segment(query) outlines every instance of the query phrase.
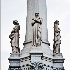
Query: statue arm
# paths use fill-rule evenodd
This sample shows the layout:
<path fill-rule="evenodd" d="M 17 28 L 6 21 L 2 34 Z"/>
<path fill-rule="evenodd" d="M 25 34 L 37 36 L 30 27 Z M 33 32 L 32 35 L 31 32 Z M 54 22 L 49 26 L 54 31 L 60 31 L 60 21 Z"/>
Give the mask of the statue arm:
<path fill-rule="evenodd" d="M 10 34 L 9 37 L 10 39 L 14 38 L 14 34 Z"/>
<path fill-rule="evenodd" d="M 30 24 L 32 25 L 33 27 L 35 23 L 36 22 L 34 22 Z"/>

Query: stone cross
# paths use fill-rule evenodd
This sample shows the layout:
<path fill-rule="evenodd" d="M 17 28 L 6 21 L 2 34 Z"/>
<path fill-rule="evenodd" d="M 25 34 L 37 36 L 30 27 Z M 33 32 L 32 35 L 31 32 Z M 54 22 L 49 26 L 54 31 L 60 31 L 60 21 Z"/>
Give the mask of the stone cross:
<path fill-rule="evenodd" d="M 33 45 L 36 46 L 36 47 L 41 45 L 41 30 L 42 20 L 39 16 L 39 13 L 35 13 L 35 18 L 32 19 L 32 23 L 31 24 L 33 28 Z"/>

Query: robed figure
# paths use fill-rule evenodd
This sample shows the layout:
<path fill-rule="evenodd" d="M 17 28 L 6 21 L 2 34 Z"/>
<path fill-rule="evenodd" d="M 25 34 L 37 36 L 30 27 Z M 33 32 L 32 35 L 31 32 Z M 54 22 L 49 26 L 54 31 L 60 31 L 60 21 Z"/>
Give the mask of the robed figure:
<path fill-rule="evenodd" d="M 60 53 L 60 46 L 61 42 L 60 37 L 61 39 L 60 32 L 61 31 L 60 28 L 57 26 L 59 25 L 59 21 L 56 20 L 54 23 L 54 41 L 53 50 L 54 48 L 53 52 L 56 53 Z"/>
<path fill-rule="evenodd" d="M 42 27 L 41 28 L 42 23 L 42 19 L 39 17 L 39 13 L 35 13 L 35 18 L 32 19 L 32 23 L 31 24 L 33 28 L 33 45 L 36 46 L 36 47 L 41 45 L 41 39 L 42 41 L 41 37 L 41 33 Z"/>
<path fill-rule="evenodd" d="M 20 26 L 17 20 L 16 20 L 14 21 L 13 22 L 13 23 L 15 26 L 11 32 L 11 34 L 9 36 L 10 40 L 11 38 L 10 44 L 11 42 L 12 52 L 14 53 L 18 53 L 20 51 L 19 46 L 19 34 Z"/>

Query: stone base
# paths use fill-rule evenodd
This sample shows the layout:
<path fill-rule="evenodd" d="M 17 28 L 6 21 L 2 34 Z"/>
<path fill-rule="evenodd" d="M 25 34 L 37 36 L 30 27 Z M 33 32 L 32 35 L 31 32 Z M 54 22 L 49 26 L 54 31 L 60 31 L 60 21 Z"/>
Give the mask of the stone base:
<path fill-rule="evenodd" d="M 57 70 L 56 69 L 60 70 L 64 70 L 63 63 L 64 63 L 64 59 L 61 53 L 57 54 L 55 54 L 53 58 L 53 70 Z"/>

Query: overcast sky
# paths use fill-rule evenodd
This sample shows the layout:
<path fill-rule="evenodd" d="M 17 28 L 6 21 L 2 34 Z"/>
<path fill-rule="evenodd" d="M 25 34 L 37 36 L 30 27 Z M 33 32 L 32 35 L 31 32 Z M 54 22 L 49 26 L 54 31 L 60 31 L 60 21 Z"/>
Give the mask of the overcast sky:
<path fill-rule="evenodd" d="M 26 27 L 26 23 L 27 7 L 27 0 L 1 0 L 1 70 L 8 70 L 9 64 L 8 58 L 9 58 L 11 51 L 12 53 L 11 46 L 9 37 L 9 33 L 10 34 L 13 27 L 14 27 L 13 22 L 13 20 L 18 20 L 18 21 L 20 24 L 20 42 L 19 46 L 20 44 L 20 49 L 24 48 L 23 47 L 23 43 L 25 39 Z M 48 38 L 51 45 L 50 46 L 51 50 L 53 47 L 53 33 L 54 35 L 53 30 L 54 22 L 55 20 L 59 20 L 60 24 L 59 26 L 61 29 L 61 54 L 62 52 L 65 59 L 65 63 L 64 64 L 65 70 L 70 70 L 70 0 L 48 0 L 46 1 L 47 7 L 47 17 L 48 33 Z"/>

